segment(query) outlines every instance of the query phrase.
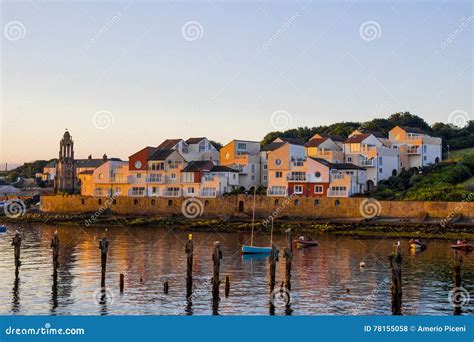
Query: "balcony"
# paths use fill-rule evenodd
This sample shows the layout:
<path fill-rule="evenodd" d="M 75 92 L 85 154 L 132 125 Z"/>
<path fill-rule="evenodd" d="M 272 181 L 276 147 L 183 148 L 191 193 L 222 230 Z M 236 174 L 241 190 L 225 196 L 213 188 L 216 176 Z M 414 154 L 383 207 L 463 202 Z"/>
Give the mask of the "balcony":
<path fill-rule="evenodd" d="M 216 190 L 217 189 L 204 189 L 200 191 L 199 194 L 200 197 L 209 197 L 213 198 L 217 197 L 218 193 Z"/>
<path fill-rule="evenodd" d="M 242 154 L 240 155 L 236 155 L 233 161 L 233 163 L 244 165 L 247 165 L 249 161 L 249 156 L 246 154 Z"/>
<path fill-rule="evenodd" d="M 117 175 L 112 175 L 110 178 L 110 182 L 113 183 L 127 183 L 127 177 L 125 177 L 119 174 L 115 174 Z"/>
<path fill-rule="evenodd" d="M 101 197 L 105 197 L 112 196 L 112 190 L 110 189 L 102 189 L 98 188 L 100 189 L 94 189 L 94 196 Z"/>
<path fill-rule="evenodd" d="M 163 196 L 166 197 L 179 197 L 181 194 L 181 190 L 164 190 L 163 192 Z"/>
<path fill-rule="evenodd" d="M 128 195 L 131 197 L 144 197 L 145 195 L 145 190 L 143 189 L 137 189 L 139 190 L 134 189 L 130 189 L 128 192 Z"/>
<path fill-rule="evenodd" d="M 287 180 L 290 181 L 306 181 L 307 179 L 306 174 L 296 174 L 292 173 L 287 175 Z"/>
<path fill-rule="evenodd" d="M 267 196 L 287 196 L 287 189 L 285 188 L 280 188 L 275 187 L 267 189 Z"/>
<path fill-rule="evenodd" d="M 359 166 L 364 167 L 374 167 L 374 159 L 364 159 L 360 161 Z"/>
<path fill-rule="evenodd" d="M 164 177 L 161 175 L 157 176 L 150 176 L 146 178 L 146 182 L 149 183 L 158 183 L 163 184 L 164 182 Z"/>
<path fill-rule="evenodd" d="M 327 194 L 328 197 L 349 197 L 349 192 L 346 190 L 332 190 L 330 189 Z"/>

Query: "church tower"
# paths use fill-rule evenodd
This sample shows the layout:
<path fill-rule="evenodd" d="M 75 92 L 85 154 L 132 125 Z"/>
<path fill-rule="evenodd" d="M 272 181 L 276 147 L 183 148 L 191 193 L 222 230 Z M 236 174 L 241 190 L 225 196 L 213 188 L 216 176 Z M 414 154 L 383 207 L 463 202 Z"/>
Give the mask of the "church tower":
<path fill-rule="evenodd" d="M 73 146 L 74 144 L 71 136 L 67 129 L 60 142 L 59 157 L 57 167 L 55 183 L 55 190 L 61 192 L 74 193 L 75 188 L 77 183 L 75 172 L 74 151 Z"/>

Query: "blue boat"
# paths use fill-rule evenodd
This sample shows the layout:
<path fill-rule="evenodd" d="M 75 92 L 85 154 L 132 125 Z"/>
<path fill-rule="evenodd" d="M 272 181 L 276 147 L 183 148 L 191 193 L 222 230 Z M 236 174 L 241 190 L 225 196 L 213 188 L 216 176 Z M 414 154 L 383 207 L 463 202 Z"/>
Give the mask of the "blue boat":
<path fill-rule="evenodd" d="M 256 246 L 242 245 L 242 253 L 245 254 L 270 254 L 272 249 L 271 247 L 260 247 Z"/>
<path fill-rule="evenodd" d="M 2 225 L 0 227 L 0 233 L 5 233 L 7 231 L 7 227 Z"/>

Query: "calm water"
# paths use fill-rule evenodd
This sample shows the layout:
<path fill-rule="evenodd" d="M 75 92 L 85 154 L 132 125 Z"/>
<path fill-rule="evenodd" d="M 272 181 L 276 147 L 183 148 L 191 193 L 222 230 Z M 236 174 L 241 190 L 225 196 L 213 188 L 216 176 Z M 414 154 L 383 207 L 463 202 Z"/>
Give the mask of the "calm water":
<path fill-rule="evenodd" d="M 107 279 L 107 290 L 104 295 L 100 289 L 100 260 L 99 241 L 104 233 L 104 228 L 92 228 L 39 226 L 17 227 L 22 231 L 23 241 L 19 281 L 15 282 L 12 240 L 14 227 L 10 227 L 9 231 L 0 235 L 0 314 L 81 315 L 122 314 L 145 315 L 212 315 L 210 282 L 212 264 L 211 253 L 213 242 L 217 240 L 221 242 L 223 254 L 220 276 L 230 275 L 231 291 L 229 298 L 224 298 L 223 289 L 218 313 L 224 315 L 269 315 L 268 263 L 266 259 L 243 259 L 239 252 L 240 245 L 249 241 L 250 234 L 193 232 L 195 246 L 194 269 L 195 294 L 191 304 L 185 301 L 185 280 L 186 256 L 183 250 L 188 233 L 157 228 L 134 228 L 111 227 L 107 233 L 110 244 Z M 348 236 L 316 236 L 321 246 L 296 252 L 293 261 L 291 311 L 293 315 L 346 314 L 367 314 L 390 315 L 389 275 L 387 258 L 395 239 L 359 239 Z M 452 314 L 452 309 L 448 301 L 448 293 L 452 286 L 452 262 L 454 254 L 450 249 L 446 240 L 431 240 L 426 251 L 416 255 L 409 255 L 406 240 L 402 242 L 404 254 L 403 277 L 403 314 Z M 57 288 L 53 287 L 50 241 L 55 228 L 59 231 L 62 248 L 60 254 L 60 267 Z M 474 267 L 472 254 L 463 257 L 463 286 L 474 295 Z M 284 258 L 280 257 L 277 270 L 277 284 L 284 279 Z M 125 293 L 119 294 L 118 281 L 120 272 L 125 274 Z M 474 314 L 474 297 L 469 304 L 463 307 L 463 313 Z M 282 250 L 284 246 L 284 236 L 275 236 L 275 243 Z M 259 235 L 255 241 L 268 245 L 268 235 Z M 163 284 L 167 280 L 170 285 L 169 295 L 163 294 Z M 285 315 L 285 308 L 275 308 L 275 315 Z M 360 261 L 367 263 L 365 269 L 359 270 Z"/>

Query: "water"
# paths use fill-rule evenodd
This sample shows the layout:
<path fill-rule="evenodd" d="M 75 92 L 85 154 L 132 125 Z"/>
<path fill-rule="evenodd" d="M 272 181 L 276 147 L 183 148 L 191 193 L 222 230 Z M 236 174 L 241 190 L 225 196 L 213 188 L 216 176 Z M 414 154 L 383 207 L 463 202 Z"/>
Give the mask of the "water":
<path fill-rule="evenodd" d="M 194 282 L 196 289 L 190 304 L 185 300 L 186 257 L 184 250 L 188 232 L 155 227 L 137 228 L 111 227 L 106 234 L 110 242 L 105 292 L 100 289 L 100 257 L 99 242 L 105 229 L 94 227 L 83 228 L 75 226 L 41 226 L 29 225 L 20 228 L 23 238 L 19 281 L 15 282 L 12 240 L 14 227 L 10 227 L 7 233 L 0 234 L 0 314 L 41 315 L 207 315 L 212 314 L 210 279 L 212 272 L 211 254 L 213 242 L 217 240 L 221 242 L 223 257 L 221 265 L 221 276 L 229 275 L 231 284 L 230 297 L 224 298 L 222 285 L 218 313 L 222 315 L 269 315 L 268 263 L 266 259 L 245 259 L 239 254 L 241 243 L 249 243 L 250 235 L 241 233 L 194 232 Z M 291 302 L 291 310 L 277 307 L 274 314 L 319 315 L 325 314 L 336 315 L 391 315 L 389 274 L 387 257 L 395 240 L 391 239 L 323 235 L 317 237 L 320 247 L 296 251 L 293 262 Z M 407 249 L 407 241 L 403 239 L 403 314 L 408 315 L 452 315 L 452 308 L 447 299 L 452 286 L 452 264 L 454 255 L 447 240 L 430 240 L 427 251 L 411 256 Z M 56 228 L 61 241 L 60 264 L 57 287 L 53 286 L 50 240 Z M 472 254 L 463 256 L 463 286 L 474 296 L 474 267 Z M 284 259 L 281 255 L 277 268 L 277 284 L 284 280 Z M 474 297 L 470 303 L 462 307 L 463 314 L 474 314 Z M 125 273 L 125 292 L 119 293 L 119 273 Z M 257 244 L 268 245 L 269 236 L 259 235 L 256 239 Z M 273 241 L 283 250 L 285 237 L 276 235 Z M 169 281 L 170 289 L 166 296 L 163 292 L 164 281 Z M 365 269 L 358 268 L 361 261 L 366 263 Z"/>

